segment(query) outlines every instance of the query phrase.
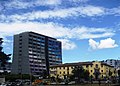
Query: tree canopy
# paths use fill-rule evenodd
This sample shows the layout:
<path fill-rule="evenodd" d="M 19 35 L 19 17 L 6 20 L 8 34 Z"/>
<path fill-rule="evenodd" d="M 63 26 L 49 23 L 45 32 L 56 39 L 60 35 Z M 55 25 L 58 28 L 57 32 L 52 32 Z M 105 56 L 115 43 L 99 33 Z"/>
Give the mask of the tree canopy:
<path fill-rule="evenodd" d="M 2 68 L 3 66 L 3 71 L 5 71 L 5 66 L 10 59 L 11 54 L 7 54 L 2 51 L 3 47 L 2 46 L 3 40 L 4 39 L 0 38 L 0 64 Z"/>
<path fill-rule="evenodd" d="M 78 83 L 79 83 L 82 79 L 87 80 L 89 79 L 89 71 L 85 70 L 82 66 L 77 66 L 73 69 L 72 74 L 73 72 L 73 78 L 74 76 Z"/>

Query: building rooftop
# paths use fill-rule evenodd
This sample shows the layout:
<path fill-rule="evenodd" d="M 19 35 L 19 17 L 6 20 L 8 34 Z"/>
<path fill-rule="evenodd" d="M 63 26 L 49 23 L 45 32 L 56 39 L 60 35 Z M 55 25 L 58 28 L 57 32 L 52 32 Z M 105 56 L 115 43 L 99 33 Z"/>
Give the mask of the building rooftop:
<path fill-rule="evenodd" d="M 72 66 L 76 66 L 89 65 L 93 65 L 93 62 L 96 62 L 95 61 L 91 62 L 80 62 L 72 63 L 68 63 L 57 65 L 50 66 L 53 67 L 61 67 Z M 107 65 L 105 66 L 114 67 L 103 62 L 100 63 L 103 65 Z"/>

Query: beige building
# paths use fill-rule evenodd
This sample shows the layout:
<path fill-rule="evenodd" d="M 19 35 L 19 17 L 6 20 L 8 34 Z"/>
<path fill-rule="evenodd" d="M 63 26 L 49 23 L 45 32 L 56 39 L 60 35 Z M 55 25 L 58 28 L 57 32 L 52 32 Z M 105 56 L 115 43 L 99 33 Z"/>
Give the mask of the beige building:
<path fill-rule="evenodd" d="M 98 79 L 99 77 L 101 79 L 106 78 L 110 78 L 112 76 L 116 76 L 116 72 L 115 68 L 105 63 L 100 62 L 96 61 L 92 61 L 94 62 L 84 62 L 72 63 L 68 63 L 59 65 L 55 65 L 50 67 L 50 76 L 53 77 L 59 77 L 64 79 L 64 76 L 69 76 L 73 74 L 72 72 L 76 65 L 77 66 L 81 66 L 86 70 L 88 70 L 90 74 L 89 75 L 90 77 L 95 78 L 96 78 L 96 74 L 94 73 L 99 73 Z"/>

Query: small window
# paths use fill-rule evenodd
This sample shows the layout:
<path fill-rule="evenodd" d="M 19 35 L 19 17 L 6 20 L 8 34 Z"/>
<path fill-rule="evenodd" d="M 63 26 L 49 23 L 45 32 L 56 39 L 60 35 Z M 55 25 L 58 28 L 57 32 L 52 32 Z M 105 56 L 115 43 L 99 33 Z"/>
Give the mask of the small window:
<path fill-rule="evenodd" d="M 98 68 L 98 64 L 96 64 L 96 68 Z"/>
<path fill-rule="evenodd" d="M 19 52 L 22 52 L 22 50 L 19 50 Z"/>
<path fill-rule="evenodd" d="M 67 70 L 69 70 L 69 67 L 67 67 Z"/>
<path fill-rule="evenodd" d="M 103 72 L 103 70 L 100 71 Z"/>
<path fill-rule="evenodd" d="M 63 73 L 65 74 L 65 70 Z"/>
<path fill-rule="evenodd" d="M 103 79 L 103 74 L 102 77 Z"/>
<path fill-rule="evenodd" d="M 67 73 L 69 76 L 69 71 Z"/>
<path fill-rule="evenodd" d="M 92 73 L 92 70 L 91 71 Z"/>
<path fill-rule="evenodd" d="M 23 36 L 20 35 L 19 37 L 21 38 Z"/>
<path fill-rule="evenodd" d="M 88 65 L 86 65 L 86 68 L 88 68 Z"/>

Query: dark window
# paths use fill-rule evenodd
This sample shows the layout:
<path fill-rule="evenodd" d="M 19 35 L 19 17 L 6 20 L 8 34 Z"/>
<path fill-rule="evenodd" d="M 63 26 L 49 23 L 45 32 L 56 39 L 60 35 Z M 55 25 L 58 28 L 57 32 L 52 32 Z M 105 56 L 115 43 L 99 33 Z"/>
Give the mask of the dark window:
<path fill-rule="evenodd" d="M 69 71 L 66 73 L 69 74 Z"/>
<path fill-rule="evenodd" d="M 21 38 L 23 36 L 18 36 Z"/>
<path fill-rule="evenodd" d="M 86 68 L 88 68 L 88 65 L 86 65 Z"/>
<path fill-rule="evenodd" d="M 61 75 L 61 72 L 60 73 Z"/>
<path fill-rule="evenodd" d="M 19 43 L 19 45 L 22 45 L 22 43 Z"/>
<path fill-rule="evenodd" d="M 65 70 L 63 73 L 65 74 Z"/>
<path fill-rule="evenodd" d="M 22 50 L 19 50 L 19 52 L 22 52 Z"/>
<path fill-rule="evenodd" d="M 98 64 L 96 64 L 96 68 L 98 68 Z"/>
<path fill-rule="evenodd" d="M 91 71 L 92 73 L 92 70 Z"/>
<path fill-rule="evenodd" d="M 103 74 L 102 77 L 103 79 Z"/>
<path fill-rule="evenodd" d="M 19 41 L 22 41 L 22 39 L 19 39 Z"/>
<path fill-rule="evenodd" d="M 100 71 L 103 72 L 103 70 Z"/>
<path fill-rule="evenodd" d="M 69 70 L 69 67 L 67 67 L 67 70 Z"/>

